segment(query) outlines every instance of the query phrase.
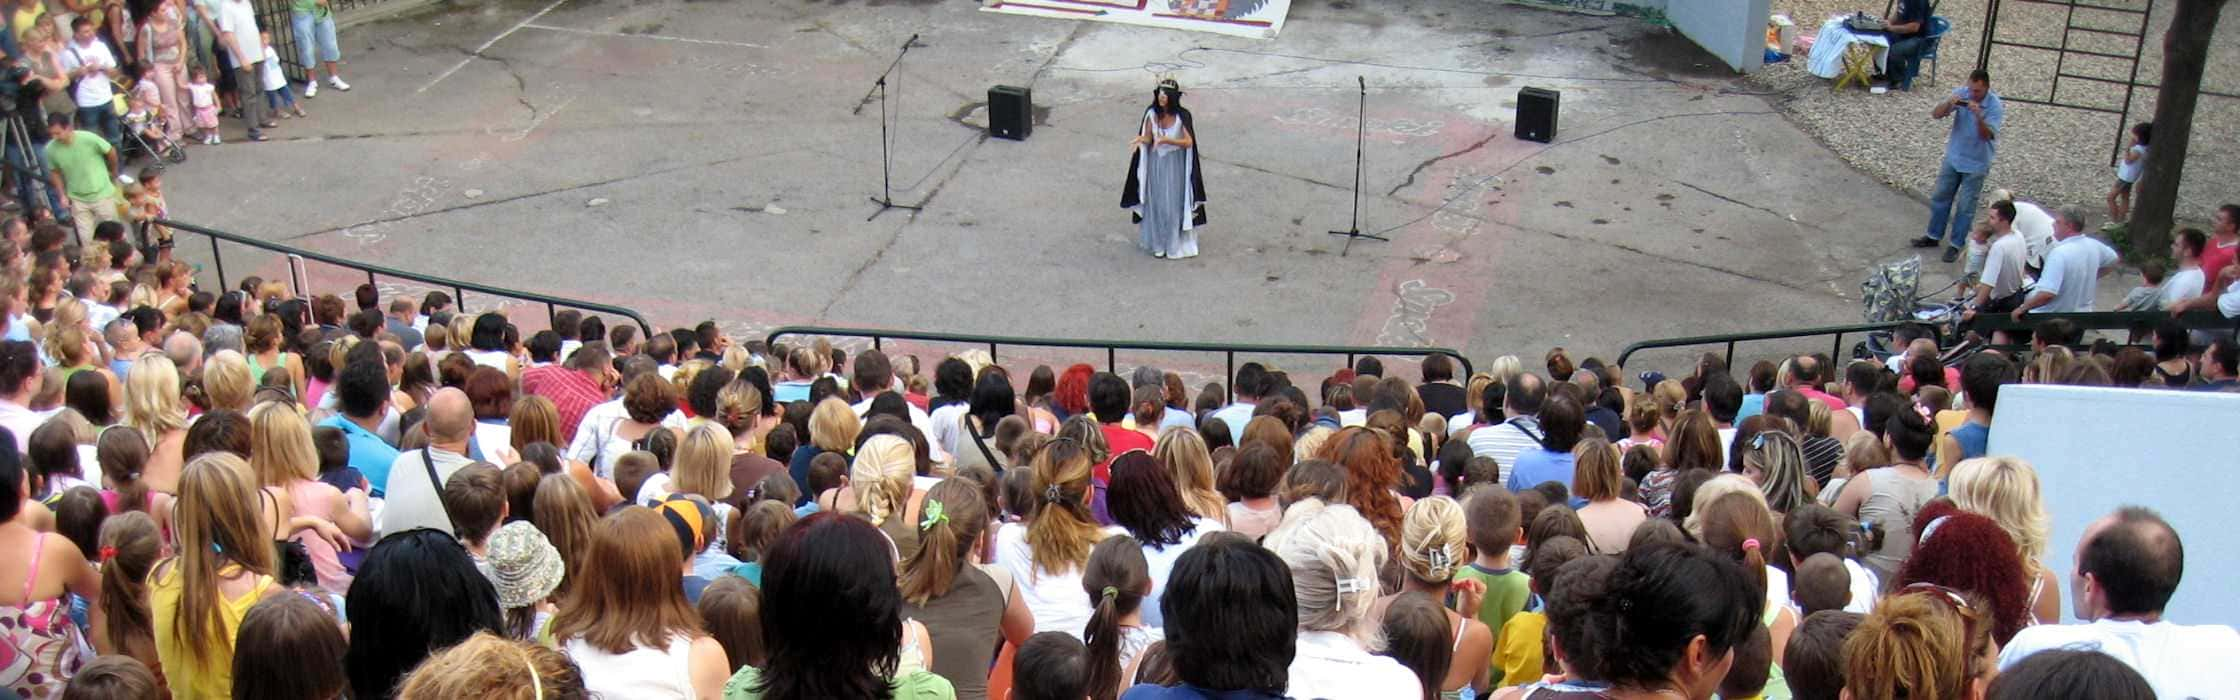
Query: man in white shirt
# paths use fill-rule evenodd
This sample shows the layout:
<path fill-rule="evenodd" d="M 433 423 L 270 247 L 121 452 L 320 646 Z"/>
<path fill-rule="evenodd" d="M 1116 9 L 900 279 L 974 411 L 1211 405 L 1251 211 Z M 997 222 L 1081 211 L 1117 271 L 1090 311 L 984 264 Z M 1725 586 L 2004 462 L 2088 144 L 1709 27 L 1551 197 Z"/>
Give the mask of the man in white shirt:
<path fill-rule="evenodd" d="M 112 103 L 113 95 L 111 80 L 116 77 L 118 63 L 106 44 L 98 39 L 95 26 L 87 16 L 80 16 L 72 21 L 72 35 L 60 52 L 60 60 L 68 78 L 75 81 L 73 96 L 76 112 L 76 122 L 81 129 L 99 134 L 111 144 L 120 143 L 120 124 Z"/>
<path fill-rule="evenodd" d="M 884 393 L 900 393 L 892 391 L 895 380 L 890 361 L 883 353 L 876 349 L 866 351 L 856 359 L 853 369 L 853 381 L 855 386 L 860 389 L 863 400 L 853 405 L 852 409 L 859 419 L 865 418 L 875 398 Z M 945 463 L 948 452 L 931 437 L 936 435 L 930 418 L 925 411 L 905 400 L 904 405 L 908 412 L 909 422 L 929 441 L 930 457 L 934 462 Z"/>
<path fill-rule="evenodd" d="M 260 70 L 264 62 L 264 48 L 256 18 L 256 11 L 250 0 L 218 0 L 215 19 L 223 52 L 232 63 L 236 78 L 236 86 L 262 86 Z M 275 125 L 267 121 L 265 101 L 252 95 L 240 101 L 249 141 L 266 141 L 261 129 Z"/>
<path fill-rule="evenodd" d="M 1253 416 L 1257 403 L 1272 382 L 1264 366 L 1256 362 L 1247 362 L 1238 367 L 1232 383 L 1232 402 L 1211 413 L 1210 417 L 1221 420 L 1228 426 L 1232 441 L 1241 438 L 1244 428 Z"/>
<path fill-rule="evenodd" d="M 52 411 L 35 411 L 27 406 L 41 386 L 43 376 L 37 349 L 29 341 L 7 341 L 0 344 L 0 428 L 5 428 L 12 436 L 20 454 L 28 451 L 28 443 L 32 433 L 52 415 Z"/>
<path fill-rule="evenodd" d="M 2046 255 L 2045 268 L 2029 297 L 2011 315 L 2018 322 L 2027 313 L 2093 312 L 2098 278 L 2110 272 L 2121 257 L 2110 246 L 2084 234 L 2084 223 L 2081 209 L 2071 207 L 2063 210 L 2056 226 L 2056 244 Z"/>
<path fill-rule="evenodd" d="M 2207 288 L 2208 281 L 2200 267 L 2200 255 L 2207 244 L 2207 235 L 2197 229 L 2190 228 L 2179 231 L 2172 240 L 2172 255 L 2177 269 L 2165 279 L 2159 296 L 2158 307 L 2165 309 L 2173 308 L 2180 303 L 2198 296 Z"/>
<path fill-rule="evenodd" d="M 1991 239 L 1982 271 L 1972 283 L 1971 301 L 1962 316 L 1963 322 L 1971 321 L 1979 312 L 1996 313 L 2009 311 L 2019 304 L 2019 293 L 2027 283 L 2025 275 L 2026 240 L 2016 229 L 2015 219 L 2018 211 L 2016 203 L 2000 199 L 1992 205 L 1988 223 Z"/>
<path fill-rule="evenodd" d="M 429 434 L 429 444 L 421 449 L 402 451 L 391 465 L 384 490 L 385 503 L 375 527 L 384 535 L 419 528 L 430 528 L 452 533 L 453 527 L 441 500 L 442 487 L 451 475 L 475 461 L 466 456 L 476 425 L 470 400 L 465 393 L 455 388 L 446 388 L 434 393 L 429 402 L 425 428 Z"/>
<path fill-rule="evenodd" d="M 1504 414 L 1509 418 L 1502 423 L 1471 431 L 1467 441 L 1474 456 L 1490 457 L 1497 463 L 1499 473 L 1496 483 L 1505 482 L 1519 455 L 1526 450 L 1540 448 L 1543 434 L 1537 416 L 1547 395 L 1547 386 L 1542 378 L 1532 372 L 1521 372 L 1508 380 L 1503 401 Z"/>
<path fill-rule="evenodd" d="M 2024 262 L 2030 269 L 2042 269 L 2044 257 L 2054 243 L 2054 216 L 2038 204 L 2014 198 L 2009 190 L 1999 189 L 1992 193 L 1993 202 L 2008 201 L 2013 203 L 2013 212 L 2009 219 L 2014 230 L 2021 235 L 2022 242 L 2026 247 Z"/>
<path fill-rule="evenodd" d="M 2182 625 L 2162 620 L 2162 614 L 2183 574 L 2184 550 L 2177 532 L 2153 510 L 2126 506 L 2086 527 L 2076 551 L 2076 569 L 2069 584 L 2077 617 L 2088 622 L 2070 625 L 2042 625 L 2025 628 L 2002 649 L 1998 664 L 2003 671 L 2036 652 L 2052 649 L 2091 649 L 2105 653 L 2137 670 L 2162 698 L 2229 697 L 2240 684 L 2240 633 L 2225 625 Z"/>

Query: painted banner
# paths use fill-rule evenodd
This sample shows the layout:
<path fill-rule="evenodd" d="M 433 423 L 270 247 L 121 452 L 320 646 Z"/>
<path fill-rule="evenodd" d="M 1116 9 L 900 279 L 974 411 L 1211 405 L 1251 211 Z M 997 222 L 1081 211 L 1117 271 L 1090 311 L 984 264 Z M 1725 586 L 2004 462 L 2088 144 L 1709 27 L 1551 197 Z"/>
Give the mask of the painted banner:
<path fill-rule="evenodd" d="M 1141 26 L 1199 31 L 1252 38 L 1274 39 L 1280 30 L 1288 10 L 1289 0 L 988 0 L 982 9 L 991 12 L 1042 17 L 1110 22 Z"/>

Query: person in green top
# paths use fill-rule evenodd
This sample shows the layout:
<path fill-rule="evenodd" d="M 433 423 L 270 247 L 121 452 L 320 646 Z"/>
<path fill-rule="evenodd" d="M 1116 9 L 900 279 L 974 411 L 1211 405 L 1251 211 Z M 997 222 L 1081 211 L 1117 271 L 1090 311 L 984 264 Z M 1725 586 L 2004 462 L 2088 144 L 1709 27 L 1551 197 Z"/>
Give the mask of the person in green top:
<path fill-rule="evenodd" d="M 66 193 L 75 228 L 82 239 L 92 239 L 95 227 L 101 222 L 122 222 L 119 213 L 118 189 L 113 178 L 118 164 L 115 150 L 111 144 L 96 134 L 75 129 L 71 115 L 57 112 L 48 116 L 49 141 L 43 151 L 54 189 Z"/>
<path fill-rule="evenodd" d="M 333 15 L 328 0 L 290 0 L 291 22 L 301 65 L 306 67 L 306 86 L 303 97 L 314 98 L 318 90 L 317 67 L 324 64 L 330 86 L 339 91 L 348 91 L 351 87 L 339 76 L 338 63 L 341 58 Z"/>
<path fill-rule="evenodd" d="M 1476 618 L 1497 631 L 1514 615 L 1525 607 L 1531 597 L 1530 578 L 1513 563 L 1511 544 L 1516 542 L 1520 527 L 1518 506 L 1514 494 L 1495 486 L 1472 489 L 1466 493 L 1463 506 L 1468 536 L 1476 552 L 1475 558 L 1455 573 L 1455 581 L 1476 581 L 1485 585 L 1485 594 Z"/>

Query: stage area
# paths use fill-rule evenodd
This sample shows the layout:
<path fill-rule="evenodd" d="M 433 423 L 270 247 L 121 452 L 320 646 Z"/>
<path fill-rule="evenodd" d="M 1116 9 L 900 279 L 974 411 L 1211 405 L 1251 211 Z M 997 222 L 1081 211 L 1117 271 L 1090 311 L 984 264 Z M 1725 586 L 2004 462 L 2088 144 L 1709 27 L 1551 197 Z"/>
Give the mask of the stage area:
<path fill-rule="evenodd" d="M 1479 356 L 1540 353 L 1553 344 L 1608 357 L 1632 339 L 1856 321 L 1858 281 L 1873 263 L 1906 254 L 1902 238 L 1923 225 L 1924 206 L 1843 164 L 1685 39 L 1634 19 L 1577 16 L 1471 0 L 1371 3 L 1300 0 L 1277 41 L 984 13 L 968 2 L 502 0 L 348 30 L 343 38 L 355 90 L 308 101 L 314 120 L 285 122 L 271 143 L 202 148 L 169 179 L 174 217 L 397 267 L 632 306 L 666 325 L 716 318 L 737 334 L 788 322 L 1080 337 L 1449 345 Z M 1140 254 L 1118 198 L 1133 126 L 1161 74 L 1181 82 L 1197 121 L 1211 203 L 1200 258 L 1169 262 Z M 878 104 L 850 111 L 911 33 L 923 36 L 899 73 L 895 197 L 927 208 L 866 219 L 879 183 Z M 985 91 L 995 84 L 1031 86 L 1039 109 L 1032 139 L 1020 143 L 983 137 Z M 1361 228 L 1393 236 L 1339 255 L 1350 202 L 1357 75 L 1371 86 Z M 1552 146 L 1511 138 L 1514 97 L 1524 85 L 1562 90 L 1562 133 Z M 280 263 L 229 250 L 228 273 L 281 274 Z M 1944 128 L 1923 118 L 1890 133 L 1942 142 Z M 183 256 L 206 257 L 202 241 L 182 236 Z"/>

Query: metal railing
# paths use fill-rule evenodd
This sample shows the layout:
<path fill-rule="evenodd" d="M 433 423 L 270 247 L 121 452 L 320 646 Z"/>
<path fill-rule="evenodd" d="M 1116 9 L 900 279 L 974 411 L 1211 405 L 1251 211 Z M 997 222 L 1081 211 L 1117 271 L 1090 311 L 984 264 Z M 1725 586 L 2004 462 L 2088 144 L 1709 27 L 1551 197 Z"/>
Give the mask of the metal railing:
<path fill-rule="evenodd" d="M 1167 352 L 1218 353 L 1224 357 L 1223 387 L 1227 390 L 1227 378 L 1235 377 L 1238 355 L 1343 355 L 1348 367 L 1361 356 L 1423 357 L 1445 355 L 1460 363 L 1461 370 L 1457 377 L 1469 377 L 1475 371 L 1469 360 L 1454 349 L 1431 347 L 1412 348 L 1404 347 L 1304 345 L 1137 341 L 1024 337 L 895 330 L 804 326 L 786 326 L 771 330 L 764 341 L 773 346 L 786 336 L 818 336 L 868 339 L 874 348 L 882 349 L 886 340 L 905 340 L 987 346 L 991 362 L 998 362 L 1000 346 L 1091 349 L 1103 349 L 1106 353 L 1105 371 L 1119 373 L 1117 355 L 1120 350 Z"/>
<path fill-rule="evenodd" d="M 209 240 L 212 267 L 220 290 L 229 288 L 220 242 L 240 245 L 280 254 L 291 258 L 288 267 L 293 289 L 301 293 L 308 290 L 304 269 L 294 261 L 307 260 L 363 272 L 368 284 L 378 284 L 380 276 L 408 280 L 451 291 L 454 304 L 463 309 L 467 306 L 465 292 L 541 304 L 546 307 L 548 321 L 562 307 L 588 312 L 622 317 L 637 325 L 645 337 L 651 337 L 654 327 L 638 312 L 628 308 L 588 301 L 469 282 L 402 270 L 348 259 L 174 220 L 158 219 L 152 223 L 168 227 L 177 233 L 202 235 Z"/>
<path fill-rule="evenodd" d="M 1845 358 L 1845 336 L 1876 332 L 1924 322 L 1896 321 L 1849 324 L 1780 330 L 1705 335 L 1647 340 L 1630 344 L 1618 355 L 1617 363 L 1625 367 L 1633 354 L 1645 350 L 1716 345 L 1724 345 L 1725 364 L 1732 368 L 1736 344 L 1744 342 L 1832 336 L 1831 357 Z M 2028 314 L 2019 322 L 2004 314 L 1981 315 L 1964 326 L 1963 330 L 1989 335 L 1996 331 L 2033 329 L 2039 324 L 2052 319 L 2065 319 L 2075 323 L 2080 330 L 2122 330 L 2151 329 L 2163 319 L 2172 317 L 2167 311 L 2093 312 Z M 2214 311 L 2195 311 L 2176 317 L 2179 323 L 2190 330 L 2233 330 L 2240 325 Z M 1994 345 L 2006 349 L 2016 349 L 2017 345 Z"/>

